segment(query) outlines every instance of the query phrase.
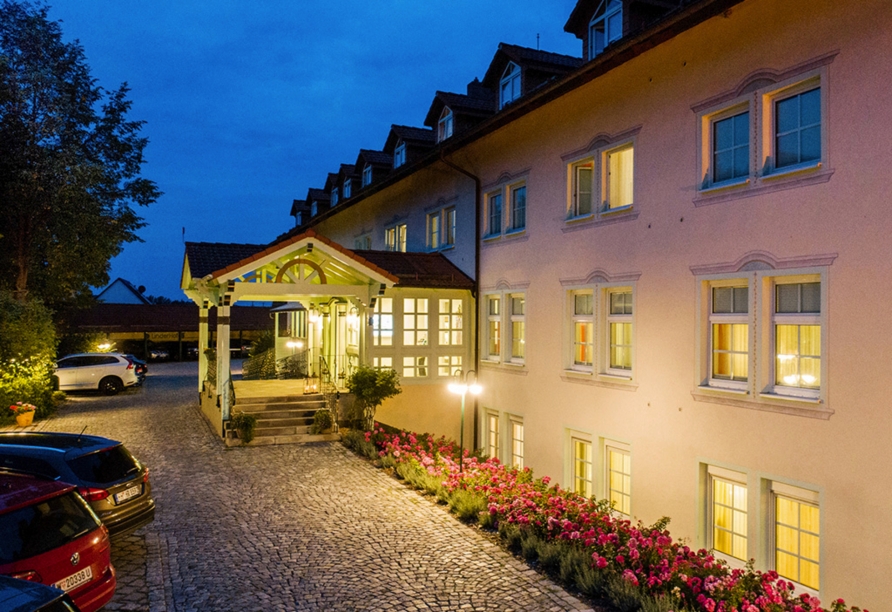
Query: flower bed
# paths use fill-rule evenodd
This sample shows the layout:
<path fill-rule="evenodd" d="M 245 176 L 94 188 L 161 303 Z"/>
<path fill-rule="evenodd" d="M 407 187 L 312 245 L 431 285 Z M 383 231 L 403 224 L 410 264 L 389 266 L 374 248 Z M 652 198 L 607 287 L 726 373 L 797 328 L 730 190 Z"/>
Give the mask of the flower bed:
<path fill-rule="evenodd" d="M 478 521 L 484 527 L 498 530 L 508 547 L 561 581 L 590 596 L 606 598 L 622 612 L 862 612 L 859 608 L 847 606 L 840 598 L 824 609 L 816 598 L 794 593 L 794 585 L 772 571 L 764 572 L 751 568 L 733 570 L 706 550 L 695 550 L 670 536 L 667 517 L 650 526 L 617 518 L 604 500 L 593 500 L 550 484 L 548 477 L 534 479 L 530 469 L 519 470 L 502 465 L 498 460 L 465 455 L 461 472 L 456 442 L 441 437 L 388 430 L 376 423 L 372 432 L 352 432 L 343 438 L 346 445 L 394 469 L 396 475 L 450 505 L 450 509 L 464 521 Z"/>

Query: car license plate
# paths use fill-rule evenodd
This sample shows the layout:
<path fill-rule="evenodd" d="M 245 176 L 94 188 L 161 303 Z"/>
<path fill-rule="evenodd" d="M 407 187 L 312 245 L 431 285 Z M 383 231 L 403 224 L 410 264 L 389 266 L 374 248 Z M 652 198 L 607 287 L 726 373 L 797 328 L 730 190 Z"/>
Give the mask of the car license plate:
<path fill-rule="evenodd" d="M 140 495 L 142 486 L 138 485 L 127 489 L 119 493 L 115 494 L 114 498 L 116 503 L 119 504 L 129 499 Z"/>
<path fill-rule="evenodd" d="M 72 590 L 85 583 L 89 582 L 93 576 L 91 566 L 87 566 L 87 567 L 64 579 L 55 583 L 56 587 L 67 592 Z"/>

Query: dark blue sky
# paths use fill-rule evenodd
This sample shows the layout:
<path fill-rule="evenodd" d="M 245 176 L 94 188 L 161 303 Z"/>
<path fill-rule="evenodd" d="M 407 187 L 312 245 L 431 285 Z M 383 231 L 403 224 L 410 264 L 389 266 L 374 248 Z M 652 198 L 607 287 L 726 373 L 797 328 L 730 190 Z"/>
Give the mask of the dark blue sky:
<path fill-rule="evenodd" d="M 51 0 L 50 18 L 60 19 L 66 40 L 80 39 L 97 83 L 111 90 L 127 80 L 133 105 L 130 118 L 147 121 L 143 133 L 150 139 L 143 175 L 157 182 L 164 194 L 155 205 L 138 211 L 149 224 L 138 233 L 145 242 L 129 244 L 112 263 L 111 278 L 121 277 L 147 288 L 147 294 L 182 299 L 179 284 L 183 258 L 182 227 L 188 241 L 265 243 L 294 225 L 289 213 L 292 199 L 304 197 L 308 187 L 322 187 L 328 172 L 354 161 L 360 148 L 381 149 L 392 123 L 421 126 L 436 89 L 461 92 L 474 77 L 482 78 L 500 42 L 536 47 L 538 32 L 542 49 L 579 56 L 582 43 L 562 30 L 576 0 L 382 0 L 378 1 L 282 0 L 235 2 L 224 0 L 163 0 L 148 2 L 121 0 Z"/>

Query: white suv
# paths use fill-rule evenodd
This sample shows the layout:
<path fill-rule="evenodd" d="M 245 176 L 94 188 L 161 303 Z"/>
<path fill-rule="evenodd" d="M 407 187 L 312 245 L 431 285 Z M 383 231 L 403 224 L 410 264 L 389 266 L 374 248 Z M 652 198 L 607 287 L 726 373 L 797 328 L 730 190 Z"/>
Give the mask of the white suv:
<path fill-rule="evenodd" d="M 133 363 L 123 355 L 115 353 L 87 353 L 67 356 L 56 362 L 55 376 L 60 390 L 82 390 L 91 389 L 98 390 L 108 395 L 115 395 L 125 387 L 137 385 L 139 380 Z"/>

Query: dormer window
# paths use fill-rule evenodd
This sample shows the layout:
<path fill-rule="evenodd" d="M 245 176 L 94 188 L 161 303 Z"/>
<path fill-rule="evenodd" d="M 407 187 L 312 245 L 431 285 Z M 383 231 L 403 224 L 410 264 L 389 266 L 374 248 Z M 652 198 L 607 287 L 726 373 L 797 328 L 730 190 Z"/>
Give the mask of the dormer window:
<path fill-rule="evenodd" d="M 448 107 L 444 107 L 438 123 L 438 142 L 441 142 L 453 135 L 453 113 Z"/>
<path fill-rule="evenodd" d="M 367 164 L 364 168 L 362 174 L 362 186 L 365 187 L 371 184 L 372 180 L 372 166 Z"/>
<path fill-rule="evenodd" d="M 299 226 L 303 224 L 303 213 L 298 211 L 295 215 L 295 226 Z"/>
<path fill-rule="evenodd" d="M 589 26 L 589 59 L 601 54 L 608 45 L 622 37 L 623 33 L 623 25 L 622 4 L 621 0 L 602 0 L 601 4 L 596 12 Z"/>
<path fill-rule="evenodd" d="M 351 197 L 352 187 L 352 179 L 347 178 L 349 179 L 345 179 L 343 186 L 343 194 L 345 200 Z"/>
<path fill-rule="evenodd" d="M 336 205 L 338 203 L 339 199 L 339 191 L 337 187 L 333 187 L 331 191 L 331 205 L 332 207 Z"/>
<path fill-rule="evenodd" d="M 406 146 L 404 142 L 400 142 L 397 146 L 394 152 L 394 160 L 393 167 L 396 168 L 400 167 L 406 163 Z"/>
<path fill-rule="evenodd" d="M 316 200 L 311 203 L 310 209 L 310 213 L 311 217 L 313 217 L 317 216 L 318 212 L 318 206 Z"/>
<path fill-rule="evenodd" d="M 518 65 L 510 61 L 503 74 L 500 84 L 500 109 L 517 99 L 521 96 L 521 71 Z"/>

